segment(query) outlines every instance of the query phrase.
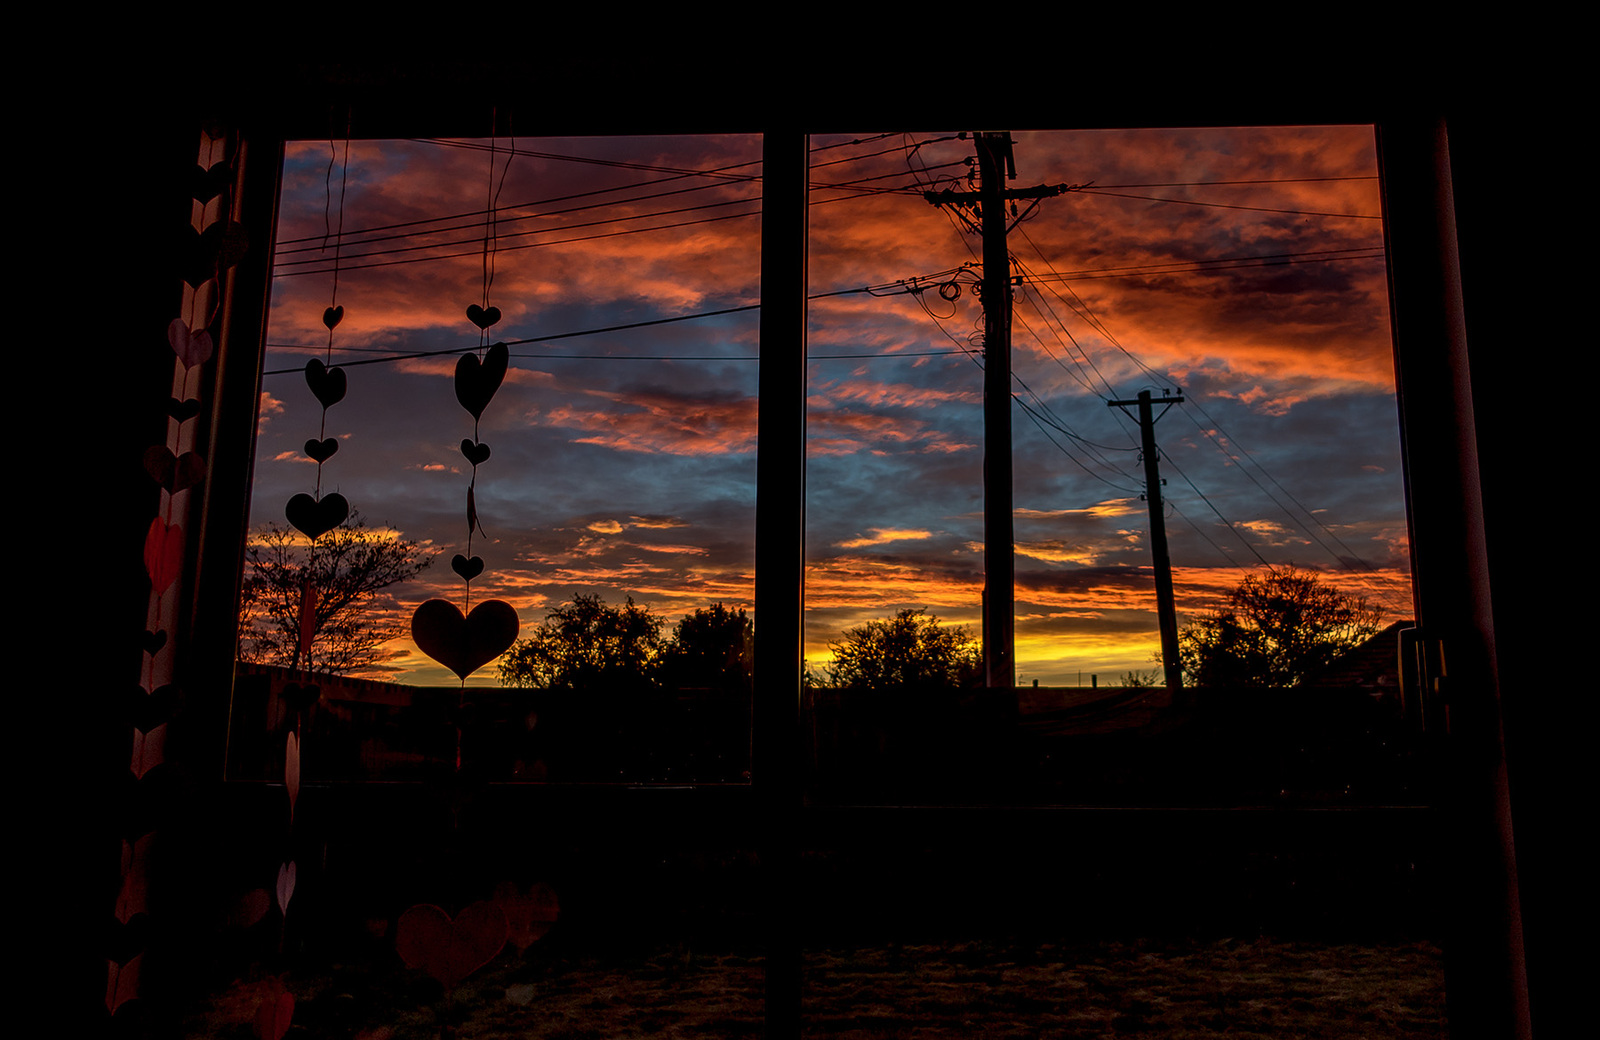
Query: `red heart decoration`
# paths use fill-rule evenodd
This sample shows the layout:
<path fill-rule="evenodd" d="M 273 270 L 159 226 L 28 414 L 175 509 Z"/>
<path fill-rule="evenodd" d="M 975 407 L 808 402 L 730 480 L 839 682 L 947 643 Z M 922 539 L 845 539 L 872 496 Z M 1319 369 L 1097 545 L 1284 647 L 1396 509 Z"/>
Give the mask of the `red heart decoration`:
<path fill-rule="evenodd" d="M 424 971 L 449 989 L 492 960 L 504 946 L 508 930 L 506 915 L 495 902 L 482 901 L 466 906 L 453 921 L 443 909 L 429 904 L 413 905 L 400 916 L 396 931 L 396 949 L 407 966 Z"/>
<path fill-rule="evenodd" d="M 419 648 L 432 659 L 448 668 L 463 679 L 508 649 L 516 640 L 520 627 L 516 609 L 504 601 L 490 600 L 481 603 L 464 617 L 454 603 L 434 598 L 418 606 L 412 620 L 412 635 Z"/>
<path fill-rule="evenodd" d="M 203 329 L 193 334 L 182 319 L 175 319 L 169 324 L 168 333 L 169 344 L 182 362 L 185 368 L 191 368 L 203 363 L 211 357 L 214 346 L 208 331 Z"/>
<path fill-rule="evenodd" d="M 458 401 L 475 419 L 479 419 L 501 384 L 507 371 L 509 356 L 508 348 L 502 343 L 496 343 L 489 348 L 482 363 L 474 354 L 464 354 L 458 361 L 455 373 L 455 388 Z"/>
<path fill-rule="evenodd" d="M 176 579 L 182 568 L 184 547 L 182 528 L 178 524 L 168 525 L 158 517 L 154 519 L 148 531 L 144 549 L 144 562 L 155 592 L 159 595 Z"/>
<path fill-rule="evenodd" d="M 255 1024 L 257 1034 L 264 1040 L 283 1040 L 289 1029 L 292 1020 L 295 1003 L 293 994 L 284 989 L 280 980 L 273 979 L 265 989 L 262 1000 L 257 1012 Z"/>

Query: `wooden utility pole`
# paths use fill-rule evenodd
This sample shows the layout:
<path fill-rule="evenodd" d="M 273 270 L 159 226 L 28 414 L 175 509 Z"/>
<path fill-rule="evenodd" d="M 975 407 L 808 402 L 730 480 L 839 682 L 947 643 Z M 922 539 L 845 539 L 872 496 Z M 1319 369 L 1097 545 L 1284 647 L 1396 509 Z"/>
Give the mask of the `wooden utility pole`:
<path fill-rule="evenodd" d="M 1136 400 L 1110 401 L 1108 405 L 1114 407 L 1138 406 L 1142 438 L 1142 452 L 1146 481 L 1146 499 L 1148 503 L 1164 675 L 1167 689 L 1175 694 L 1182 689 L 1175 604 L 1170 561 L 1165 531 L 1158 461 L 1158 451 L 1154 435 L 1154 423 L 1160 416 L 1153 415 L 1152 395 L 1148 389 L 1139 393 Z M 1164 392 L 1162 414 L 1174 404 L 1184 402 L 1183 396 L 1172 397 Z"/>
<path fill-rule="evenodd" d="M 982 603 L 982 635 L 986 687 L 1014 689 L 1014 559 L 1010 361 L 1012 302 L 1012 281 L 1007 244 L 1007 202 L 1019 199 L 1040 199 L 1072 190 L 1065 184 L 1007 191 L 1003 182 L 1016 176 L 1012 140 L 1008 132 L 980 132 L 974 135 L 979 175 L 978 192 L 950 190 L 924 193 L 930 204 L 975 208 L 982 237 L 983 276 L 980 291 L 985 317 L 984 362 L 984 556 L 985 582 Z"/>

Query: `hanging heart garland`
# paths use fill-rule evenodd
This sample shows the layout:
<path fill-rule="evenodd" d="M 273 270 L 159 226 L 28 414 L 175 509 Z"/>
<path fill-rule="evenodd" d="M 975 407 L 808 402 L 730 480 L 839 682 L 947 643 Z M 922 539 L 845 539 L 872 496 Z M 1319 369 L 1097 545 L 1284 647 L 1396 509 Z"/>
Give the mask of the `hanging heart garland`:
<path fill-rule="evenodd" d="M 206 131 L 188 185 L 193 202 L 179 266 L 181 301 L 179 316 L 171 318 L 164 331 L 173 355 L 173 389 L 163 408 L 168 420 L 163 440 L 144 451 L 143 467 L 162 492 L 143 545 L 144 565 L 150 584 L 147 612 L 139 642 L 142 657 L 139 682 L 126 689 L 124 721 L 130 734 L 127 782 L 113 797 L 117 815 L 127 828 L 115 913 L 118 931 L 107 959 L 106 1011 L 113 1015 L 140 994 L 140 970 L 151 922 L 147 904 L 149 847 L 176 801 L 163 769 L 168 724 L 180 711 L 184 692 L 173 680 L 186 644 L 168 634 L 175 631 L 182 597 L 171 593 L 181 588 L 187 560 L 192 558 L 188 522 L 194 504 L 184 496 L 206 479 L 206 461 L 198 451 L 197 418 L 211 389 L 206 365 L 216 352 L 211 326 L 218 316 L 219 279 L 243 256 L 249 242 L 241 224 L 230 220 L 237 169 L 232 154 L 235 142 L 222 133 Z"/>
<path fill-rule="evenodd" d="M 434 599 L 422 603 L 413 614 L 412 636 L 421 651 L 465 681 L 468 676 L 509 649 L 519 634 L 520 622 L 515 608 L 501 600 L 488 600 L 465 613 L 447 600 Z M 470 555 L 473 535 L 482 532 L 476 505 L 475 485 L 478 467 L 492 455 L 489 445 L 477 439 L 482 415 L 502 384 L 509 368 L 509 350 L 502 342 L 489 346 L 482 360 L 470 352 L 459 359 L 455 370 L 454 387 L 458 402 L 474 419 L 473 437 L 461 440 L 461 453 L 473 466 L 467 494 L 467 553 L 454 555 L 451 566 L 467 585 L 466 595 L 470 604 L 470 583 L 486 569 L 481 556 Z M 499 309 L 468 308 L 468 316 L 478 325 L 480 318 L 499 318 Z"/>
<path fill-rule="evenodd" d="M 509 649 L 519 634 L 520 622 L 515 608 L 501 600 L 484 601 L 467 613 L 442 599 L 426 601 L 415 610 L 412 621 L 413 640 L 427 656 L 450 670 L 462 680 Z M 482 415 L 504 381 L 509 365 L 509 349 L 501 342 L 487 348 L 483 358 L 469 352 L 461 356 L 455 368 L 454 387 L 458 402 L 474 419 L 473 437 L 462 439 L 460 449 L 473 468 L 468 489 L 468 522 L 467 553 L 454 555 L 451 568 L 467 583 L 466 597 L 470 603 L 470 582 L 485 571 L 483 558 L 470 554 L 473 535 L 482 531 L 476 506 L 475 486 L 478 467 L 492 455 L 489 445 L 477 439 Z M 468 318 L 483 331 L 500 319 L 499 308 L 467 307 Z"/>
<path fill-rule="evenodd" d="M 294 494 L 285 505 L 285 519 L 312 542 L 298 605 L 298 638 L 294 655 L 304 672 L 313 671 L 313 650 L 317 633 L 317 604 L 322 593 L 309 577 L 319 538 L 346 522 L 351 513 L 347 500 L 339 493 L 322 494 L 323 468 L 339 449 L 339 441 L 326 433 L 328 410 L 347 396 L 346 371 L 332 363 L 335 330 L 346 314 L 343 306 L 337 303 L 342 242 L 343 192 L 341 187 L 338 230 L 334 235 L 332 299 L 321 316 L 328 333 L 324 359 L 310 358 L 303 369 L 307 387 L 321 407 L 319 432 L 304 442 L 304 454 L 317 464 L 314 492 Z M 282 704 L 291 711 L 293 720 L 284 745 L 284 782 L 288 803 L 288 824 L 292 833 L 301 788 L 303 748 L 302 721 L 321 691 L 312 683 L 289 683 L 282 693 Z M 263 1003 L 257 1025 L 257 1032 L 267 1038 L 281 1038 L 288 1029 L 293 1010 L 292 996 L 285 1001 L 273 999 Z M 287 927 L 287 912 L 296 884 L 297 864 L 291 857 L 280 866 L 274 893 L 284 924 L 279 936 L 281 950 Z M 349 142 L 346 137 L 342 178 L 348 176 Z"/>

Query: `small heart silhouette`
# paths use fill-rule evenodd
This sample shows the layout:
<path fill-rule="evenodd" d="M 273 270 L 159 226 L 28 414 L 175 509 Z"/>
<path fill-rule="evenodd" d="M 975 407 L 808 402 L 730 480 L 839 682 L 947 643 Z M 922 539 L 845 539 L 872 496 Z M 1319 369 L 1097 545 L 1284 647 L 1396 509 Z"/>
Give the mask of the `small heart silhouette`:
<path fill-rule="evenodd" d="M 167 643 L 167 634 L 165 630 L 158 630 L 154 631 L 146 630 L 141 637 L 141 647 L 148 654 L 152 656 L 158 652 Z"/>
<path fill-rule="evenodd" d="M 336 453 L 339 446 L 337 440 L 333 438 L 328 438 L 320 441 L 311 439 L 305 442 L 304 449 L 306 455 L 319 463 L 324 462 Z"/>
<path fill-rule="evenodd" d="M 175 684 L 164 684 L 148 694 L 142 686 L 135 686 L 130 692 L 127 699 L 127 720 L 141 733 L 147 733 L 173 718 L 178 706 L 179 690 Z"/>
<path fill-rule="evenodd" d="M 504 601 L 490 600 L 481 603 L 464 617 L 454 603 L 434 598 L 418 606 L 412 620 L 413 639 L 424 653 L 463 679 L 508 649 L 516 640 L 520 625 L 516 609 Z"/>
<path fill-rule="evenodd" d="M 474 556 L 470 560 L 461 554 L 456 554 L 452 560 L 452 569 L 458 574 L 468 581 L 482 573 L 485 565 L 481 557 Z"/>
<path fill-rule="evenodd" d="M 183 233 L 182 277 L 190 286 L 195 288 L 215 275 L 218 269 L 218 261 L 226 228 L 224 223 L 219 221 L 212 224 L 202 232 L 190 226 Z"/>
<path fill-rule="evenodd" d="M 345 372 L 339 367 L 328 368 L 319 360 L 313 358 L 306 363 L 305 376 L 308 386 L 324 408 L 331 407 L 344 398 L 347 386 Z"/>
<path fill-rule="evenodd" d="M 326 308 L 322 319 L 325 326 L 331 331 L 341 322 L 344 315 L 344 309 L 342 305 L 339 306 Z"/>
<path fill-rule="evenodd" d="M 186 452 L 181 456 L 175 456 L 164 446 L 152 446 L 145 451 L 144 461 L 147 471 L 157 483 L 171 493 L 175 494 L 197 484 L 204 478 L 205 461 L 195 452 Z"/>
<path fill-rule="evenodd" d="M 475 466 L 480 465 L 490 457 L 490 448 L 486 443 L 476 442 L 470 439 L 463 439 L 461 443 L 461 450 L 466 459 Z"/>
<path fill-rule="evenodd" d="M 207 203 L 227 189 L 232 184 L 232 170 L 227 160 L 215 164 L 207 169 L 196 165 L 191 174 L 191 193 L 193 198 L 202 203 Z"/>
<path fill-rule="evenodd" d="M 102 937 L 106 957 L 117 964 L 125 966 L 147 949 L 151 927 L 148 914 L 135 914 L 126 924 L 109 920 Z"/>
<path fill-rule="evenodd" d="M 408 967 L 424 971 L 450 989 L 495 958 L 505 945 L 508 929 L 507 917 L 498 905 L 488 900 L 467 905 L 453 921 L 442 908 L 429 904 L 411 906 L 399 918 L 396 929 L 396 950 Z"/>
<path fill-rule="evenodd" d="M 455 373 L 455 388 L 458 401 L 475 419 L 479 419 L 500 386 L 506 374 L 509 357 L 508 348 L 502 343 L 497 343 L 489 347 L 482 363 L 474 354 L 465 354 L 459 359 Z"/>
<path fill-rule="evenodd" d="M 180 401 L 175 398 L 170 398 L 167 408 L 168 414 L 174 419 L 181 423 L 195 416 L 199 413 L 201 406 L 199 400 L 190 398 Z"/>
<path fill-rule="evenodd" d="M 290 524 L 312 539 L 342 524 L 348 516 L 349 507 L 345 498 L 337 493 L 328 494 L 319 501 L 308 494 L 301 493 L 292 497 L 287 504 L 285 514 Z"/>
<path fill-rule="evenodd" d="M 500 309 L 496 307 L 482 308 L 474 304 L 467 307 L 466 314 L 470 321 L 481 329 L 487 329 L 500 321 L 502 316 Z"/>
<path fill-rule="evenodd" d="M 197 288 L 203 283 L 235 265 L 248 252 L 248 234 L 242 223 L 231 221 L 215 221 L 202 232 L 197 232 L 192 226 L 186 229 L 182 267 L 182 277 L 192 287 Z"/>

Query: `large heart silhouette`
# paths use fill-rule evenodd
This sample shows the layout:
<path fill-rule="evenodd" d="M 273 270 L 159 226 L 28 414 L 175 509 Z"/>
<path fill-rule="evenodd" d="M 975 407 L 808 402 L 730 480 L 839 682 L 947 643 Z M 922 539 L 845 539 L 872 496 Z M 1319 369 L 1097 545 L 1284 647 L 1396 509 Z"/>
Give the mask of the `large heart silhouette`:
<path fill-rule="evenodd" d="M 505 944 L 508 928 L 506 916 L 495 902 L 482 901 L 466 906 L 453 921 L 443 909 L 428 903 L 411 906 L 398 919 L 396 933 L 396 949 L 406 966 L 424 971 L 451 990 L 475 970 L 492 961 Z"/>
<path fill-rule="evenodd" d="M 412 635 L 419 648 L 432 659 L 448 668 L 463 679 L 508 649 L 516 640 L 520 626 L 516 609 L 504 601 L 490 600 L 481 603 L 464 617 L 454 603 L 434 598 L 421 604 L 413 614 Z"/>
<path fill-rule="evenodd" d="M 325 408 L 331 407 L 344 398 L 347 388 L 345 371 L 339 367 L 328 368 L 320 360 L 313 358 L 307 362 L 305 369 L 305 378 L 314 395 Z"/>
<path fill-rule="evenodd" d="M 292 497 L 286 505 L 285 515 L 290 524 L 311 538 L 315 538 L 341 524 L 348 517 L 349 509 L 346 499 L 338 493 L 331 493 L 319 501 L 308 494 L 301 493 Z"/>
<path fill-rule="evenodd" d="M 475 419 L 479 419 L 501 384 L 506 374 L 509 357 L 509 350 L 502 342 L 490 346 L 482 362 L 473 354 L 464 354 L 458 361 L 455 373 L 455 388 L 458 401 Z"/>

